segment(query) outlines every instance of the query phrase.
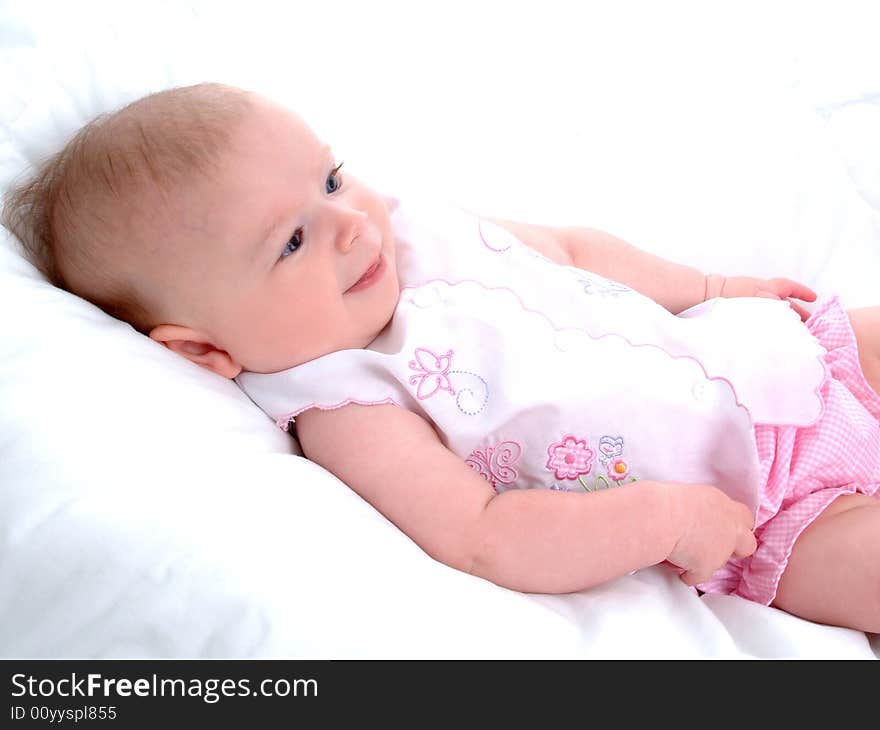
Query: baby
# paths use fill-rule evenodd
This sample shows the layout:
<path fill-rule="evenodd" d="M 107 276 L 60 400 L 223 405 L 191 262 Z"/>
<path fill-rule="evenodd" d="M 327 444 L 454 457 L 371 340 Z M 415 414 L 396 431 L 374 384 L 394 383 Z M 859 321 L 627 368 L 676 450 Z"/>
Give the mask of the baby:
<path fill-rule="evenodd" d="M 431 204 L 385 198 L 342 169 L 330 151 L 294 113 L 254 94 L 216 83 L 158 92 L 91 123 L 8 198 L 3 218 L 50 281 L 90 300 L 181 356 L 238 384 L 283 428 L 293 425 L 305 454 L 347 483 L 438 561 L 513 589 L 534 592 L 574 592 L 661 562 L 676 566 L 686 584 L 771 604 L 809 620 L 878 632 L 880 624 L 880 307 L 846 312 L 834 297 L 809 313 L 794 300 L 813 301 L 816 293 L 790 280 L 710 275 L 660 259 L 597 230 L 494 221 Z"/>

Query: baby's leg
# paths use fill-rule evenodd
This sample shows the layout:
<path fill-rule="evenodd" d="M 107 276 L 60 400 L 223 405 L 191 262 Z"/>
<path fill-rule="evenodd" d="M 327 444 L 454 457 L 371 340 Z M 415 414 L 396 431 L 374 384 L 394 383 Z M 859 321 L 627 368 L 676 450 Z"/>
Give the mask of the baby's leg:
<path fill-rule="evenodd" d="M 854 309 L 847 312 L 858 342 L 859 358 L 862 370 L 868 382 L 876 393 L 880 394 L 880 307 L 871 307 L 867 308 Z"/>
<path fill-rule="evenodd" d="M 880 500 L 860 494 L 839 497 L 801 533 L 793 548 L 788 565 L 780 581 L 773 605 L 808 620 L 852 628 L 874 633 L 880 632 Z"/>

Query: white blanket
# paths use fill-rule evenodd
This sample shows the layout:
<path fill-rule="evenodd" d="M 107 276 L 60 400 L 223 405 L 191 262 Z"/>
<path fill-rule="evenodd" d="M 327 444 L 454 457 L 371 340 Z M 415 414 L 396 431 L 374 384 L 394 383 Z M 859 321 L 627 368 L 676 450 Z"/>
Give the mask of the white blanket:
<path fill-rule="evenodd" d="M 787 5 L 626 4 L 600 10 L 543 2 L 527 13 L 511 4 L 327 3 L 305 10 L 292 3 L 5 3 L 0 12 L 0 188 L 56 147 L 86 120 L 155 89 L 214 79 L 263 91 L 301 112 L 350 170 L 385 192 L 431 194 L 478 212 L 532 222 L 602 227 L 648 250 L 712 271 L 790 276 L 856 306 L 880 303 L 880 58 L 869 13 L 835 2 L 826 15 Z M 874 658 L 880 654 L 878 637 L 810 623 L 734 597 L 699 596 L 661 566 L 577 594 L 550 596 L 515 593 L 436 563 L 338 480 L 295 454 L 295 445 L 231 383 L 201 371 L 83 301 L 48 286 L 21 257 L 10 235 L 0 234 L 0 655 L 25 657 L 813 657 Z"/>

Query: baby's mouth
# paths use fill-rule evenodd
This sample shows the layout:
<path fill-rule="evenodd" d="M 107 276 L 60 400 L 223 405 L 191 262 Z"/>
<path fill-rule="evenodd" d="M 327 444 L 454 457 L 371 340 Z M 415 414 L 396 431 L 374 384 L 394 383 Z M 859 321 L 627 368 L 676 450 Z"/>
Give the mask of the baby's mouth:
<path fill-rule="evenodd" d="M 376 270 L 380 263 L 381 255 L 367 270 L 361 278 L 358 283 L 359 283 L 370 277 Z"/>
<path fill-rule="evenodd" d="M 386 267 L 385 257 L 380 253 L 377 259 L 373 262 L 359 279 L 350 288 L 346 290 L 346 294 L 366 288 L 370 286 L 382 276 Z"/>

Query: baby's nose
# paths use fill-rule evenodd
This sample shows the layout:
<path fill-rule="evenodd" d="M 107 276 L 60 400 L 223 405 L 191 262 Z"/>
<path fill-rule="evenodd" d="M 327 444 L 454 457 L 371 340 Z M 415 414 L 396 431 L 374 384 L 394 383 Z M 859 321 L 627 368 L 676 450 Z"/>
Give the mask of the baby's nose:
<path fill-rule="evenodd" d="M 337 247 L 340 252 L 345 253 L 349 251 L 354 245 L 357 238 L 363 233 L 368 217 L 366 213 L 355 209 L 348 208 L 340 212 L 340 218 L 337 231 L 336 242 Z"/>

